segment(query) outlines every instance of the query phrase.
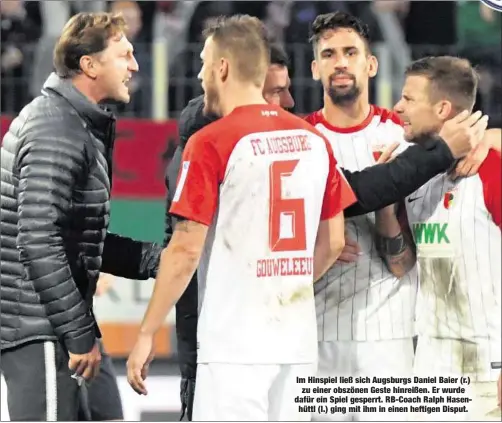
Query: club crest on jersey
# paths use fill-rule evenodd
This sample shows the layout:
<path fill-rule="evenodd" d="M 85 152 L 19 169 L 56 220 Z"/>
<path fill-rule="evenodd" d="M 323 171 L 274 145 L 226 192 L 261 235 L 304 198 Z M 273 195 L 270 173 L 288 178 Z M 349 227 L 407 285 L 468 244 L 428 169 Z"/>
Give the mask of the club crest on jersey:
<path fill-rule="evenodd" d="M 502 0 L 480 0 L 483 4 L 492 9 L 497 11 L 502 12 Z"/>
<path fill-rule="evenodd" d="M 445 209 L 449 209 L 454 206 L 455 200 L 455 190 L 451 190 L 444 194 L 443 204 Z"/>
<path fill-rule="evenodd" d="M 374 160 L 377 161 L 378 161 L 386 147 L 386 146 L 382 144 L 383 145 L 373 145 L 372 147 Z"/>

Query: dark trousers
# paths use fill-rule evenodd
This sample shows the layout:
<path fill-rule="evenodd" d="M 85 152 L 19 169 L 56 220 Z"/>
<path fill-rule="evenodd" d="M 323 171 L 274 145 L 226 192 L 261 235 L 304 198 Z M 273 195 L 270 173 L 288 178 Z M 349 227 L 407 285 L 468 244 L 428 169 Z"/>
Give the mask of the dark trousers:
<path fill-rule="evenodd" d="M 89 409 L 92 421 L 123 420 L 123 413 L 122 404 L 113 362 L 111 357 L 107 355 L 103 347 L 102 343 L 100 343 L 100 349 L 102 357 L 100 367 L 100 371 L 97 377 L 88 384 L 88 399 Z"/>
<path fill-rule="evenodd" d="M 100 342 L 102 358 L 99 375 L 90 384 L 79 386 L 76 380 L 72 378 L 68 368 L 68 357 L 60 343 L 50 341 L 44 342 L 38 341 L 25 344 L 18 347 L 3 351 L 1 355 L 1 368 L 6 382 L 9 413 L 11 421 L 87 421 L 123 420 L 122 405 L 112 360 L 106 353 Z"/>
<path fill-rule="evenodd" d="M 82 392 L 85 386 L 79 386 L 76 380 L 72 378 L 68 366 L 68 356 L 59 342 L 49 341 L 37 341 L 24 344 L 14 348 L 1 351 L 1 366 L 7 387 L 7 402 L 11 421 L 76 421 L 82 418 Z"/>

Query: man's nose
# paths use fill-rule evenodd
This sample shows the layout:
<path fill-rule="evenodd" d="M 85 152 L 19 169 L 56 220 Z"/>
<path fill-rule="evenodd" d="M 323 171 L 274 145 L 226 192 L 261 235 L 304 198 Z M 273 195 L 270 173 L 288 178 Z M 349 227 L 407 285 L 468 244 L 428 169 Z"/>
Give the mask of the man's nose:
<path fill-rule="evenodd" d="M 294 107 L 295 103 L 294 99 L 291 94 L 289 90 L 287 90 L 282 101 L 282 106 L 287 109 L 291 109 Z"/>
<path fill-rule="evenodd" d="M 347 69 L 348 65 L 348 58 L 344 55 L 338 55 L 338 56 L 335 60 L 335 70 L 342 69 L 344 70 Z"/>
<path fill-rule="evenodd" d="M 395 104 L 394 108 L 394 112 L 399 113 L 397 114 L 401 114 L 403 112 L 402 101 L 400 100 Z"/>
<path fill-rule="evenodd" d="M 129 70 L 132 72 L 138 72 L 139 70 L 139 65 L 137 61 L 133 55 L 129 65 Z"/>

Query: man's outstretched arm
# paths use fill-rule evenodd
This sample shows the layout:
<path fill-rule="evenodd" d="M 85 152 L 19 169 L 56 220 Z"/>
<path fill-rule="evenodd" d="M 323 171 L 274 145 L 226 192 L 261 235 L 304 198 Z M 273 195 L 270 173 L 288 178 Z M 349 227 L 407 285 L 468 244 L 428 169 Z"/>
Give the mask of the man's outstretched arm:
<path fill-rule="evenodd" d="M 446 171 L 454 164 L 456 159 L 462 158 L 482 141 L 488 121 L 487 117 L 478 112 L 470 115 L 466 110 L 445 123 L 438 136 L 424 136 L 414 140 L 417 145 L 412 146 L 395 158 L 392 162 L 371 167 L 359 172 L 351 172 L 344 170 L 345 176 L 356 195 L 358 202 L 345 210 L 345 217 L 351 217 L 375 211 L 397 202 L 409 195 L 436 175 Z"/>
<path fill-rule="evenodd" d="M 112 233 L 108 233 L 105 239 L 102 257 L 102 264 L 101 271 L 113 275 L 130 279 L 143 280 L 155 277 L 160 259 L 160 254 L 162 250 L 161 246 L 155 243 L 138 241 Z"/>
<path fill-rule="evenodd" d="M 422 145 L 416 145 L 412 146 L 396 157 L 393 161 L 383 164 L 379 164 L 354 173 L 342 168 L 343 173 L 359 201 L 345 210 L 345 217 L 351 217 L 365 214 L 376 211 L 401 200 L 415 191 L 433 177 L 448 170 L 454 163 L 455 159 L 447 144 L 438 137 Z"/>

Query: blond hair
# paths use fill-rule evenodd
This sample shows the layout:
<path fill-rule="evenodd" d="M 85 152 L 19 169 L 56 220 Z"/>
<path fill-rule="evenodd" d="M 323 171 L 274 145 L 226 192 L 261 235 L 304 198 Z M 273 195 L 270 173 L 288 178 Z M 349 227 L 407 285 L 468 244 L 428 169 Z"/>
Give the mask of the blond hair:
<path fill-rule="evenodd" d="M 219 53 L 228 54 L 236 65 L 238 77 L 244 82 L 250 82 L 259 87 L 263 85 L 268 68 L 270 65 L 270 44 L 266 34 L 266 30 L 263 24 L 258 18 L 247 15 L 235 15 L 230 17 L 221 17 L 214 19 L 208 21 L 203 33 L 205 39 L 211 37 L 216 46 Z"/>

